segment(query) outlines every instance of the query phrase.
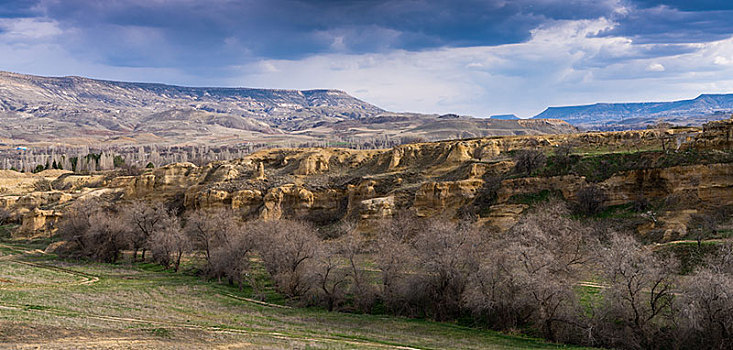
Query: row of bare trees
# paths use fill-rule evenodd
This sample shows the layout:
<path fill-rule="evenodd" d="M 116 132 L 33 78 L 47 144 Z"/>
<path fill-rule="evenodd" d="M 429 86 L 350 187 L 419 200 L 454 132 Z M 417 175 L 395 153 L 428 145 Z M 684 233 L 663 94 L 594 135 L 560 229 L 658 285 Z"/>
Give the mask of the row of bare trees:
<path fill-rule="evenodd" d="M 471 319 L 474 325 L 501 330 L 521 330 L 554 341 L 628 349 L 699 348 L 721 349 L 733 339 L 733 251 L 727 247 L 692 274 L 679 276 L 676 261 L 639 244 L 635 239 L 602 226 L 574 220 L 565 204 L 554 202 L 539 205 L 507 232 L 499 233 L 468 223 L 437 219 L 421 219 L 405 213 L 381 223 L 372 235 L 359 233 L 350 225 L 341 225 L 340 234 L 323 241 L 316 227 L 304 222 L 287 220 L 243 222 L 228 210 L 200 210 L 180 217 L 160 204 L 133 202 L 116 210 L 93 202 L 80 202 L 72 208 L 61 227 L 61 233 L 78 247 L 74 253 L 109 263 L 118 260 L 122 250 L 131 250 L 131 260 L 145 260 L 146 252 L 151 252 L 153 261 L 178 271 L 182 257 L 190 258 L 193 266 L 209 278 L 251 288 L 256 297 L 264 298 L 265 279 L 273 282 L 277 291 L 299 303 L 320 305 L 329 310 L 379 312 L 441 320 Z"/>
<path fill-rule="evenodd" d="M 181 228 L 180 221 L 174 210 L 169 210 L 160 203 L 132 202 L 119 208 L 108 206 L 98 200 L 86 200 L 76 202 L 68 209 L 59 227 L 59 235 L 68 242 L 65 253 L 71 256 L 85 257 L 104 262 L 117 262 L 120 258 L 123 250 L 132 250 L 131 258 L 133 262 L 140 260 L 145 262 L 147 251 L 152 252 L 152 259 L 167 268 L 171 267 L 177 272 L 184 253 L 190 251 L 191 245 L 190 240 Z"/>

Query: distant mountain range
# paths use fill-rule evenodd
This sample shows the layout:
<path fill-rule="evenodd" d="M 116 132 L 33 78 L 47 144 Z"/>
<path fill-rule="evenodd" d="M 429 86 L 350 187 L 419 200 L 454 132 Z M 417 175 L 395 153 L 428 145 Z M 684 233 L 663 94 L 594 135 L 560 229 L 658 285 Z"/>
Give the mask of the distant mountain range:
<path fill-rule="evenodd" d="M 694 99 L 669 102 L 623 103 L 598 103 L 590 105 L 559 107 L 550 107 L 533 118 L 544 119 L 548 118 L 564 120 L 576 126 L 586 129 L 613 130 L 634 129 L 642 128 L 647 125 L 662 121 L 684 126 L 691 125 L 699 125 L 710 120 L 720 119 L 728 117 L 733 113 L 733 94 L 703 94 Z"/>
<path fill-rule="evenodd" d="M 513 114 L 502 114 L 500 115 L 494 115 L 490 116 L 490 119 L 509 120 L 511 120 L 520 119 L 520 118 Z"/>
<path fill-rule="evenodd" d="M 107 81 L 78 77 L 44 77 L 5 72 L 0 72 L 0 144 L 91 144 L 103 142 L 107 144 L 192 144 L 226 145 L 243 142 L 300 144 L 306 142 L 361 142 L 365 140 L 433 140 L 501 135 L 561 133 L 576 132 L 575 128 L 562 121 L 494 120 L 452 115 L 433 115 L 389 112 L 337 90 L 278 90 L 272 89 L 185 87 L 157 84 Z"/>

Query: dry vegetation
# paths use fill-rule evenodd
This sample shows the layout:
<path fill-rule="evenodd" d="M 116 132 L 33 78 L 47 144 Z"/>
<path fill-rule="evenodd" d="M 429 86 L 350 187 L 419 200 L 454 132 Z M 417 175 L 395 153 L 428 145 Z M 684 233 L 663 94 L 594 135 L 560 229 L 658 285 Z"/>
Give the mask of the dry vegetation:
<path fill-rule="evenodd" d="M 0 265 L 5 277 L 0 283 L 0 348 L 89 349 L 124 348 L 148 349 L 213 348 L 360 349 L 460 348 L 465 349 L 495 349 L 556 348 L 561 347 L 532 339 L 423 320 L 412 320 L 383 315 L 353 314 L 326 311 L 318 308 L 287 308 L 269 283 L 264 288 L 271 304 L 247 298 L 252 292 L 247 286 L 241 292 L 235 287 L 208 281 L 194 275 L 198 262 L 192 257 L 185 258 L 179 273 L 164 270 L 160 265 L 142 262 L 128 263 L 128 254 L 116 264 L 56 259 L 53 255 L 39 253 L 35 248 L 44 243 L 9 241 L 0 248 L 12 262 L 3 261 Z M 254 273 L 267 274 L 255 267 Z"/>
<path fill-rule="evenodd" d="M 176 273 L 184 264 L 186 273 L 231 286 L 259 300 L 276 301 L 283 296 L 287 304 L 298 306 L 317 306 L 329 311 L 401 316 L 461 323 L 475 328 L 524 333 L 556 342 L 627 349 L 707 348 L 723 349 L 733 341 L 733 255 L 730 245 L 723 245 L 684 276 L 675 257 L 643 246 L 628 234 L 617 232 L 601 222 L 578 217 L 600 212 L 604 194 L 594 187 L 581 189 L 573 213 L 564 202 L 553 200 L 538 204 L 505 234 L 478 228 L 469 221 L 455 222 L 442 218 L 422 219 L 405 212 L 379 224 L 378 234 L 370 236 L 357 232 L 352 225 L 344 224 L 324 235 L 319 228 L 303 221 L 284 220 L 243 222 L 233 213 L 222 209 L 191 212 L 181 218 L 161 204 L 132 202 L 117 208 L 98 202 L 76 202 L 66 215 L 59 232 L 67 242 L 57 250 L 63 256 L 90 259 L 108 263 L 119 262 L 128 250 L 129 263 L 153 262 Z M 715 226 L 708 219 L 703 225 Z"/>

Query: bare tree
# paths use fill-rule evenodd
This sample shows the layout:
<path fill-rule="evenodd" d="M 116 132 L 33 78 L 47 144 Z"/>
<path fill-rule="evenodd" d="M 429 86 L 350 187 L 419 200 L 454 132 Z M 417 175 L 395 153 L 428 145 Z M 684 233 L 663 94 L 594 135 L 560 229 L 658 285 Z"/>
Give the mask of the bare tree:
<path fill-rule="evenodd" d="M 558 145 L 555 148 L 553 153 L 554 157 L 554 161 L 560 168 L 564 169 L 568 169 L 573 161 L 571 156 L 573 152 L 574 148 L 572 143 L 568 142 L 565 142 Z"/>
<path fill-rule="evenodd" d="M 85 255 L 95 260 L 104 262 L 113 263 L 117 261 L 120 255 L 121 250 L 125 247 L 124 235 L 126 231 L 125 227 L 115 215 L 101 210 L 99 210 L 90 215 L 90 224 L 88 229 L 84 234 L 83 240 L 85 249 L 83 251 Z"/>
<path fill-rule="evenodd" d="M 361 233 L 356 231 L 353 225 L 349 228 L 345 229 L 345 234 L 338 242 L 340 252 L 347 265 L 346 270 L 346 274 L 350 281 L 349 290 L 350 294 L 354 296 L 355 306 L 360 310 L 364 312 L 370 312 L 376 297 L 376 291 L 374 286 L 369 279 L 365 267 L 367 262 L 364 256 L 368 251 L 369 242 L 365 239 Z"/>
<path fill-rule="evenodd" d="M 578 303 L 573 287 L 577 282 L 582 267 L 588 260 L 595 243 L 590 237 L 588 229 L 578 222 L 569 219 L 567 207 L 561 202 L 552 201 L 541 205 L 520 220 L 509 233 L 509 237 L 493 246 L 501 251 L 495 261 L 485 262 L 477 278 L 487 278 L 476 281 L 488 301 L 511 309 L 499 311 L 503 318 L 511 323 L 502 326 L 511 327 L 531 324 L 540 329 L 547 339 L 557 340 L 571 329 L 579 326 L 576 318 Z M 498 296 L 507 299 L 497 300 Z"/>
<path fill-rule="evenodd" d="M 715 266 L 710 266 L 697 271 L 683 284 L 681 292 L 682 320 L 687 342 L 692 346 L 713 349 L 722 349 L 733 343 L 733 276 L 723 272 Z"/>
<path fill-rule="evenodd" d="M 84 200 L 75 202 L 67 209 L 59 227 L 59 236 L 73 245 L 71 249 L 65 250 L 65 254 L 80 257 L 85 257 L 104 262 L 116 262 L 122 249 L 126 247 L 124 238 L 126 229 L 115 213 L 104 209 L 97 200 Z"/>
<path fill-rule="evenodd" d="M 59 224 L 59 228 L 57 234 L 64 240 L 70 242 L 78 247 L 78 251 L 83 251 L 87 249 L 94 249 L 91 247 L 87 247 L 86 235 L 91 225 L 91 218 L 100 208 L 100 202 L 95 199 L 89 199 L 87 200 L 78 200 L 71 204 L 65 211 L 62 219 Z"/>
<path fill-rule="evenodd" d="M 224 245 L 229 244 L 232 236 L 232 232 L 239 230 L 239 226 L 233 212 L 223 209 L 205 210 L 201 209 L 190 213 L 186 216 L 185 231 L 190 238 L 195 247 L 204 251 L 207 264 L 207 271 L 212 270 L 212 259 L 211 254 L 212 250 Z"/>
<path fill-rule="evenodd" d="M 415 217 L 410 220 L 402 220 L 399 215 L 390 220 L 385 220 L 379 227 L 380 234 L 376 241 L 376 266 L 380 270 L 381 280 L 378 292 L 388 310 L 394 313 L 405 313 L 409 306 L 405 300 L 405 296 L 412 288 L 409 284 L 409 268 L 414 266 L 415 254 L 409 240 L 418 234 L 412 229 L 419 222 Z M 405 224 L 400 227 L 399 223 Z"/>
<path fill-rule="evenodd" d="M 318 238 L 314 228 L 306 223 L 288 220 L 279 220 L 277 221 L 265 221 L 253 224 L 257 233 L 258 251 L 267 270 L 274 279 L 278 289 L 290 297 L 301 297 L 310 289 L 309 276 L 309 270 L 307 266 L 315 255 L 317 247 Z"/>
<path fill-rule="evenodd" d="M 655 344 L 661 344 L 662 329 L 665 319 L 671 316 L 669 312 L 672 304 L 675 262 L 658 258 L 647 248 L 642 246 L 631 237 L 625 236 L 616 236 L 611 239 L 610 246 L 602 250 L 600 256 L 600 265 L 609 286 L 603 290 L 603 304 L 598 313 L 602 323 L 595 330 L 597 337 L 605 340 L 607 346 L 630 348 L 653 348 Z"/>
<path fill-rule="evenodd" d="M 463 303 L 473 314 L 478 319 L 484 320 L 488 326 L 498 329 L 505 329 L 517 327 L 529 323 L 533 308 L 527 306 L 519 296 L 524 291 L 520 277 L 512 272 L 515 266 L 516 258 L 500 247 L 504 242 L 497 240 L 486 242 L 491 245 L 496 244 L 495 249 L 486 251 L 477 271 L 471 277 L 471 283 L 463 297 Z"/>
<path fill-rule="evenodd" d="M 516 153 L 514 157 L 515 165 L 515 172 L 524 174 L 529 177 L 534 171 L 539 169 L 544 166 L 546 161 L 546 157 L 544 153 L 539 150 L 532 149 L 528 150 L 521 150 Z"/>
<path fill-rule="evenodd" d="M 137 252 L 142 249 L 142 255 L 141 260 L 145 262 L 145 254 L 148 248 L 148 242 L 155 232 L 166 228 L 172 221 L 175 216 L 173 212 L 165 208 L 163 204 L 159 202 L 151 203 L 143 201 L 134 201 L 122 207 L 121 214 L 122 219 L 128 224 L 130 228 L 127 234 L 127 239 L 133 251 L 132 261 L 137 261 Z"/>
<path fill-rule="evenodd" d="M 315 254 L 314 261 L 312 265 L 314 288 L 317 297 L 323 300 L 326 305 L 328 311 L 333 311 L 334 307 L 342 302 L 346 291 L 347 279 L 347 274 L 340 261 L 339 248 L 337 244 L 332 242 L 323 242 Z"/>
<path fill-rule="evenodd" d="M 245 279 L 249 281 L 254 290 L 258 287 L 254 280 L 255 276 L 251 275 L 250 253 L 254 250 L 256 239 L 255 235 L 261 233 L 256 228 L 248 227 L 234 221 L 230 221 L 223 229 L 227 230 L 222 233 L 221 243 L 212 248 L 211 255 L 209 275 L 220 279 L 224 276 L 229 280 L 230 284 L 237 283 L 241 291 Z"/>
<path fill-rule="evenodd" d="M 715 234 L 717 228 L 718 220 L 714 215 L 710 214 L 701 213 L 697 213 L 691 215 L 688 225 L 689 228 L 692 232 L 697 242 L 698 248 L 700 248 L 702 244 L 702 241 L 710 237 Z"/>
<path fill-rule="evenodd" d="M 151 234 L 149 245 L 154 260 L 167 268 L 173 267 L 174 271 L 178 271 L 183 254 L 191 249 L 191 243 L 189 238 L 181 229 L 180 224 L 175 216 L 167 219 L 161 229 L 157 229 Z"/>
<path fill-rule="evenodd" d="M 660 121 L 655 124 L 647 127 L 655 129 L 659 135 L 660 141 L 661 141 L 662 151 L 667 152 L 669 149 L 670 145 L 674 139 L 672 135 L 668 133 L 668 129 L 671 129 L 673 126 L 673 124 L 666 122 Z"/>
<path fill-rule="evenodd" d="M 422 287 L 425 294 L 427 305 L 423 305 L 424 309 L 430 312 L 432 317 L 438 320 L 443 320 L 455 317 L 459 314 L 461 298 L 466 289 L 470 275 L 478 268 L 478 249 L 480 241 L 478 237 L 478 233 L 467 224 L 462 225 L 443 220 L 426 220 L 422 223 L 423 229 L 412 242 L 417 259 L 416 267 L 419 272 L 419 283 Z"/>

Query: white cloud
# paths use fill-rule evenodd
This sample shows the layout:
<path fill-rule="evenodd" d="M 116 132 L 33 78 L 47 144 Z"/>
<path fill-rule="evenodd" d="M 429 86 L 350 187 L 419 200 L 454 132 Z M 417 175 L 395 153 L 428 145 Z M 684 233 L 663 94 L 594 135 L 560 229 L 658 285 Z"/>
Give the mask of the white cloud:
<path fill-rule="evenodd" d="M 4 42 L 10 42 L 33 41 L 52 38 L 63 33 L 56 21 L 36 18 L 0 18 L 0 40 Z"/>
<path fill-rule="evenodd" d="M 661 72 L 665 71 L 665 66 L 659 63 L 650 63 L 647 67 L 647 71 L 654 72 Z"/>
<path fill-rule="evenodd" d="M 290 88 L 334 88 L 344 90 L 388 110 L 434 113 L 456 113 L 480 116 L 512 112 L 525 117 L 540 113 L 546 106 L 602 102 L 668 100 L 694 97 L 701 93 L 733 92 L 733 38 L 716 42 L 686 45 L 684 53 L 649 54 L 658 47 L 634 43 L 630 38 L 596 35 L 615 27 L 615 22 L 600 17 L 596 20 L 556 21 L 534 29 L 531 38 L 523 43 L 495 46 L 433 49 L 421 51 L 395 50 L 369 54 L 348 54 L 349 36 L 339 39 L 343 33 L 327 33 L 335 46 L 345 45 L 343 53 L 321 54 L 295 60 L 264 59 L 252 62 L 244 49 L 241 64 L 223 69 L 230 74 L 225 78 L 216 78 L 204 71 L 200 77 L 173 68 L 113 66 L 86 51 L 75 49 L 76 33 L 73 28 L 61 28 L 56 22 L 37 19 L 0 19 L 0 69 L 44 75 L 81 75 L 116 80 L 162 82 L 173 84 Z M 162 41 L 158 33 L 148 28 L 133 28 L 124 32 L 123 39 L 147 52 Z M 227 44 L 237 49 L 241 43 L 227 40 Z"/>
<path fill-rule="evenodd" d="M 324 54 L 297 60 L 265 60 L 243 68 L 237 79 L 232 79 L 229 83 L 240 85 L 272 86 L 282 88 L 340 88 L 389 110 L 434 113 L 452 112 L 482 116 L 498 113 L 513 112 L 521 116 L 532 116 L 548 106 L 599 102 L 661 100 L 692 98 L 703 92 L 733 92 L 733 69 L 713 63 L 716 57 L 732 57 L 728 52 L 733 49 L 733 39 L 705 44 L 693 44 L 685 53 L 656 57 L 646 54 L 655 47 L 648 45 L 638 45 L 623 37 L 598 37 L 594 35 L 614 26 L 613 22 L 603 18 L 591 21 L 563 21 L 535 29 L 530 40 L 525 43 L 486 47 L 448 48 L 416 52 L 396 51 L 380 54 L 349 55 L 345 54 Z M 268 72 L 255 68 L 264 64 L 272 65 L 277 70 Z"/>
<path fill-rule="evenodd" d="M 727 65 L 732 63 L 731 59 L 721 56 L 716 56 L 713 61 L 714 64 L 719 65 Z"/>

